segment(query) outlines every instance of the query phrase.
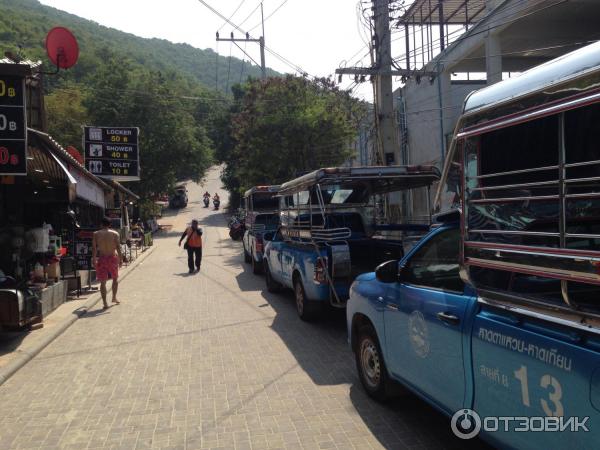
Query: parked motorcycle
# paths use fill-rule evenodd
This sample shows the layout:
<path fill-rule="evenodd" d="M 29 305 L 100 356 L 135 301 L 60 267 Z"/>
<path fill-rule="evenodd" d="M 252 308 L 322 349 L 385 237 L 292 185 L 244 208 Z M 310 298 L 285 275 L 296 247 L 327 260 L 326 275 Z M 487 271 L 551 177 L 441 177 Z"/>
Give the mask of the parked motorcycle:
<path fill-rule="evenodd" d="M 240 240 L 243 238 L 245 231 L 245 226 L 244 222 L 239 219 L 240 218 L 233 216 L 229 223 L 229 235 L 231 239 L 235 241 Z"/>
<path fill-rule="evenodd" d="M 209 207 L 209 203 L 210 201 L 208 197 L 204 197 L 203 201 L 204 203 L 204 207 L 207 208 Z"/>

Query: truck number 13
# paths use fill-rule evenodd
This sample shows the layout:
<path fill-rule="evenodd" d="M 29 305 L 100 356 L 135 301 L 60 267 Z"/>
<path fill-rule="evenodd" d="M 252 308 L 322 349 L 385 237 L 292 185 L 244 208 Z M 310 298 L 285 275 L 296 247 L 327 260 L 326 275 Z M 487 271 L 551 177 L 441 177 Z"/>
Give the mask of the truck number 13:
<path fill-rule="evenodd" d="M 562 389 L 561 385 L 557 379 L 548 374 L 544 374 L 540 380 L 540 386 L 548 391 L 548 399 L 542 398 L 540 400 L 541 407 L 546 415 L 551 416 L 560 417 L 564 415 L 564 409 L 561 401 L 562 397 Z M 527 367 L 523 364 L 518 370 L 514 371 L 514 376 L 520 382 L 521 386 L 522 404 L 528 407 L 530 406 L 530 399 L 528 382 Z"/>

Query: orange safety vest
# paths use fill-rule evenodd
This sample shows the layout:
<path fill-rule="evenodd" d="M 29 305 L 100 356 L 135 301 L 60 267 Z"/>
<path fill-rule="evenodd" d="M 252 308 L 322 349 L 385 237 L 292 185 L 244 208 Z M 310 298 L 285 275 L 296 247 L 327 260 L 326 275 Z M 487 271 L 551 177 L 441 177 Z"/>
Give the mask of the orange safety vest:
<path fill-rule="evenodd" d="M 186 241 L 189 247 L 193 247 L 195 248 L 202 247 L 202 237 L 196 233 L 190 226 L 186 231 L 188 237 L 187 241 Z"/>

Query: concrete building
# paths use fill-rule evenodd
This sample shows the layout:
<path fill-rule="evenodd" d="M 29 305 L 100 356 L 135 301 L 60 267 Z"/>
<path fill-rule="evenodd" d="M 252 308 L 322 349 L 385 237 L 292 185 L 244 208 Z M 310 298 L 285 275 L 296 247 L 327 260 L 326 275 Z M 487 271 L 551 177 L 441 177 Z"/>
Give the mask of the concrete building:
<path fill-rule="evenodd" d="M 600 0 L 415 0 L 394 23 L 403 36 L 404 52 L 396 60 L 397 66 L 414 71 L 412 76 L 405 80 L 404 86 L 395 92 L 400 147 L 398 160 L 406 164 L 434 163 L 441 167 L 465 98 L 473 91 L 519 73 L 600 39 Z M 426 202 L 422 199 L 414 199 L 410 211 L 415 215 L 423 214 Z"/>

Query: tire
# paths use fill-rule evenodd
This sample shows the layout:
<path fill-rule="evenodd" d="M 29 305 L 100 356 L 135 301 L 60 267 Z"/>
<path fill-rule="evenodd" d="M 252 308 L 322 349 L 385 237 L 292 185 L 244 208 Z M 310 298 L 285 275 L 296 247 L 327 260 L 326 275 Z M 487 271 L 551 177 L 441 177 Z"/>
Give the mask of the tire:
<path fill-rule="evenodd" d="M 265 262 L 264 266 L 265 278 L 267 288 L 268 292 L 274 293 L 279 291 L 281 289 L 281 285 L 274 280 L 270 271 L 268 264 Z"/>
<path fill-rule="evenodd" d="M 317 313 L 319 304 L 317 302 L 306 299 L 305 291 L 300 278 L 296 277 L 293 284 L 294 288 L 294 294 L 297 312 L 300 319 L 307 322 L 312 321 L 316 318 Z"/>
<path fill-rule="evenodd" d="M 258 275 L 262 273 L 262 268 L 263 268 L 262 264 L 257 262 L 254 255 L 251 255 L 251 262 L 252 270 L 253 274 Z"/>
<path fill-rule="evenodd" d="M 391 385 L 384 360 L 375 330 L 370 325 L 359 330 L 355 355 L 357 369 L 361 383 L 368 395 L 378 401 L 382 402 L 388 398 L 388 391 Z"/>

